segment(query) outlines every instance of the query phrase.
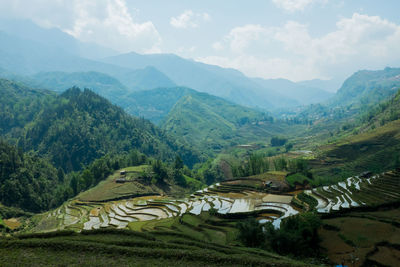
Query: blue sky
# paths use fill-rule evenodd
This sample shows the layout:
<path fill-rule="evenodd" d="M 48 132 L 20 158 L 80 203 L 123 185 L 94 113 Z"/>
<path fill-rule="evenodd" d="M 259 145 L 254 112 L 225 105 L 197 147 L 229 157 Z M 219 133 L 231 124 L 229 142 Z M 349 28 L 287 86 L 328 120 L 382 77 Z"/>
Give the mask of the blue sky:
<path fill-rule="evenodd" d="M 13 0 L 0 2 L 0 16 L 6 18 L 17 18 L 30 19 L 44 27 L 56 27 L 85 42 L 94 42 L 122 52 L 134 51 L 141 53 L 172 53 L 199 61 L 238 69 L 249 76 L 268 78 L 286 78 L 296 81 L 318 78 L 327 79 L 336 78 L 341 79 L 360 69 L 379 69 L 387 66 L 400 67 L 400 1 L 396 0 L 271 0 L 250 0 L 246 1 L 210 0 L 195 1 L 161 0 L 134 1 L 124 0 L 30 0 Z"/>

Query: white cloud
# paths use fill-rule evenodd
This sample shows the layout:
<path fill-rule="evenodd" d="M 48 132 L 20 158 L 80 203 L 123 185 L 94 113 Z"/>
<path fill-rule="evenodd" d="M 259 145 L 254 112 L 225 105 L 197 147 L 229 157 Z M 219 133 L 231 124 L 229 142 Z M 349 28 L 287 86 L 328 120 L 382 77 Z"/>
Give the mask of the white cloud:
<path fill-rule="evenodd" d="M 136 51 L 145 53 L 154 52 L 159 52 L 162 40 L 160 35 L 154 25 L 151 21 L 137 22 L 128 10 L 127 5 L 125 0 L 99 0 L 95 1 L 87 0 L 33 0 L 29 1 L 23 0 L 16 0 L 14 1 L 3 1 L 0 4 L 0 10 L 7 10 L 11 17 L 26 18 L 30 19 L 42 26 L 49 27 L 57 27 L 70 34 L 82 41 L 87 42 L 94 42 L 114 49 L 121 52 Z M 5 13 L 0 11 L 1 15 L 7 16 Z"/>
<path fill-rule="evenodd" d="M 269 78 L 285 77 L 294 80 L 301 80 L 319 78 L 330 78 L 331 73 L 338 73 L 338 75 L 348 75 L 361 68 L 382 68 L 391 64 L 397 64 L 400 60 L 400 25 L 388 21 L 377 16 L 371 16 L 354 13 L 352 17 L 340 19 L 336 24 L 336 29 L 324 35 L 315 37 L 310 34 L 308 25 L 301 24 L 293 21 L 289 21 L 281 27 L 263 27 L 259 25 L 247 25 L 232 29 L 215 47 L 230 47 L 229 53 L 225 52 L 224 56 L 212 56 L 197 59 L 203 62 L 228 67 L 236 68 L 251 76 L 257 76 Z"/>
<path fill-rule="evenodd" d="M 219 51 L 223 50 L 224 48 L 224 47 L 221 42 L 214 42 L 212 46 L 214 50 Z"/>
<path fill-rule="evenodd" d="M 300 10 L 301 11 L 305 9 L 308 6 L 316 2 L 327 2 L 327 0 L 272 0 L 274 4 L 278 7 L 286 10 L 290 12 L 298 11 Z"/>
<path fill-rule="evenodd" d="M 254 25 L 250 24 L 242 27 L 237 27 L 231 30 L 229 34 L 225 39 L 230 41 L 230 47 L 232 51 L 238 53 L 242 52 L 247 48 L 248 48 L 251 43 L 256 42 L 264 42 L 268 41 L 268 35 L 271 31 L 267 28 L 264 28 L 260 25 Z"/>
<path fill-rule="evenodd" d="M 134 51 L 146 53 L 160 52 L 161 37 L 151 21 L 140 23 L 135 22 L 129 12 L 125 0 L 108 0 L 99 5 L 100 1 L 76 1 L 74 7 L 75 19 L 73 28 L 65 30 L 78 39 L 89 42 L 95 42 L 115 49 L 123 52 Z"/>
<path fill-rule="evenodd" d="M 209 21 L 211 20 L 211 16 L 207 13 L 195 13 L 191 10 L 185 10 L 183 13 L 176 17 L 171 17 L 170 22 L 171 25 L 176 28 L 184 28 L 182 29 L 190 28 L 194 28 L 198 27 L 199 23 L 204 21 L 205 22 Z"/>

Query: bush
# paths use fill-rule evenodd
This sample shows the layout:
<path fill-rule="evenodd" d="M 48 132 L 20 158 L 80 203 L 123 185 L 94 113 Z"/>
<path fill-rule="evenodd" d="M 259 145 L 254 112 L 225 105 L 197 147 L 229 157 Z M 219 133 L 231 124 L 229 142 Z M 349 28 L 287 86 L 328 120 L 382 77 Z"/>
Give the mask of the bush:
<path fill-rule="evenodd" d="M 252 218 L 241 222 L 237 223 L 237 228 L 239 229 L 239 233 L 238 238 L 245 246 L 252 247 L 259 247 L 265 243 L 265 239 L 266 237 L 262 226 L 256 219 Z"/>
<path fill-rule="evenodd" d="M 281 146 L 285 145 L 285 144 L 288 140 L 288 139 L 283 137 L 279 137 L 275 136 L 276 137 L 272 137 L 270 143 L 271 141 L 271 146 Z"/>
<path fill-rule="evenodd" d="M 318 215 L 311 213 L 304 213 L 290 217 L 282 221 L 280 229 L 274 229 L 273 225 L 270 223 L 266 225 L 266 238 L 268 241 L 271 248 L 275 251 L 281 254 L 289 254 L 297 256 L 304 256 L 309 257 L 317 254 L 320 240 L 317 231 L 321 225 L 321 221 Z"/>

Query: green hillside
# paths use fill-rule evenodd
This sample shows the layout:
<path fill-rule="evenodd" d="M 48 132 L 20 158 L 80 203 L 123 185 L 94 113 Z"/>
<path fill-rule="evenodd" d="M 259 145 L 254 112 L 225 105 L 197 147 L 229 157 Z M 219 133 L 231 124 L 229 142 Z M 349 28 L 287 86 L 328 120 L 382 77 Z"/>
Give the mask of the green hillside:
<path fill-rule="evenodd" d="M 209 152 L 218 151 L 225 147 L 229 147 L 249 142 L 267 142 L 272 135 L 277 129 L 282 130 L 277 124 L 273 125 L 273 119 L 264 113 L 229 102 L 221 98 L 209 95 L 204 93 L 200 93 L 190 90 L 176 102 L 161 125 L 163 129 L 188 143 L 193 144 L 200 149 Z M 164 113 L 168 107 L 166 105 Z"/>
<path fill-rule="evenodd" d="M 385 68 L 384 70 L 374 71 L 369 71 L 365 70 L 356 72 L 345 81 L 333 99 L 330 105 L 339 106 L 344 106 L 353 104 L 357 106 L 361 105 L 375 104 L 395 94 L 400 87 L 400 68 Z"/>
<path fill-rule="evenodd" d="M 0 139 L 0 203 L 10 206 L 21 207 L 27 210 L 36 212 L 48 209 L 58 203 L 54 202 L 54 198 L 57 190 L 60 183 L 57 170 L 47 161 L 37 156 L 25 154 L 22 151 Z"/>
<path fill-rule="evenodd" d="M 22 265 L 26 266 L 51 265 L 62 265 L 131 266 L 273 266 L 315 266 L 312 264 L 308 264 L 258 249 L 252 249 L 229 245 L 221 245 L 195 239 L 187 235 L 170 233 L 164 230 L 157 233 L 146 233 L 118 230 L 99 230 L 95 231 L 85 231 L 80 234 L 67 231 L 56 233 L 33 235 L 24 235 L 6 239 L 2 238 L 0 248 L 0 265 L 5 266 Z"/>
<path fill-rule="evenodd" d="M 377 173 L 395 168 L 400 165 L 400 120 L 395 120 L 381 127 L 359 134 L 343 138 L 338 141 L 331 144 L 324 145 L 318 148 L 319 154 L 316 160 L 311 161 L 312 170 L 314 177 L 318 177 L 324 180 L 330 179 L 334 182 L 334 179 L 340 180 L 360 173 L 368 170 Z"/>
<path fill-rule="evenodd" d="M 155 123 L 159 123 L 165 118 L 176 103 L 180 99 L 184 96 L 191 93 L 195 93 L 195 91 L 188 88 L 182 87 L 173 87 L 169 88 L 158 88 L 150 90 L 134 92 L 128 95 L 127 98 L 128 99 L 124 105 L 125 110 L 129 113 L 139 117 L 143 117 L 150 120 Z"/>
<path fill-rule="evenodd" d="M 33 150 L 47 157 L 57 166 L 61 166 L 65 171 L 78 170 L 89 163 L 107 153 L 111 152 L 126 151 L 135 148 L 144 153 L 166 159 L 173 157 L 175 152 L 185 154 L 185 161 L 190 165 L 197 161 L 196 157 L 184 148 L 180 148 L 171 138 L 148 121 L 135 118 L 125 113 L 122 109 L 115 106 L 105 99 L 86 89 L 82 91 L 77 88 L 72 88 L 56 98 L 53 104 L 44 108 L 36 119 L 26 127 L 24 135 L 19 141 L 19 145 L 28 151 Z"/>
<path fill-rule="evenodd" d="M 48 91 L 33 90 L 21 84 L 8 80 L 0 79 L 0 133 L 1 135 L 9 134 L 15 137 L 27 123 L 31 122 L 41 110 L 52 98 L 53 100 L 56 95 Z"/>
<path fill-rule="evenodd" d="M 373 107 L 367 112 L 361 116 L 361 122 L 362 124 L 359 130 L 363 131 L 371 129 L 382 126 L 389 122 L 400 119 L 400 88 L 393 97 L 386 101 L 384 101 L 377 105 Z"/>

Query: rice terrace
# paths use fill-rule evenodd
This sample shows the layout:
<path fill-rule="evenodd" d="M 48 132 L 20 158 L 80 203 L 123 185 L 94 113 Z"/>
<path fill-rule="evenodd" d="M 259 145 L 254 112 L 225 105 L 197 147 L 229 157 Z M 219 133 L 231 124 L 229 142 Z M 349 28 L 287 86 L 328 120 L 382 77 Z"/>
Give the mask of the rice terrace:
<path fill-rule="evenodd" d="M 400 243 L 400 214 L 393 218 L 379 210 L 375 211 L 374 207 L 383 207 L 391 212 L 398 213 L 398 205 L 399 193 L 397 189 L 400 182 L 400 170 L 373 175 L 367 172 L 359 176 L 351 177 L 337 184 L 302 190 L 290 191 L 290 187 L 284 192 L 279 192 L 267 186 L 268 182 L 255 178 L 241 178 L 217 183 L 197 191 L 185 198 L 176 199 L 167 195 L 152 193 L 142 185 L 140 189 L 144 196 L 134 197 L 125 193 L 132 192 L 132 185 L 135 181 L 134 175 L 127 179 L 129 172 L 136 173 L 149 165 L 120 169 L 91 190 L 83 193 L 56 209 L 42 214 L 35 215 L 22 223 L 23 227 L 31 233 L 42 233 L 43 237 L 57 231 L 72 238 L 77 238 L 73 233 L 82 233 L 89 238 L 92 234 L 97 237 L 99 232 L 111 235 L 126 234 L 111 229 L 123 229 L 146 234 L 146 238 L 154 237 L 171 241 L 178 237 L 200 243 L 205 242 L 214 246 L 225 246 L 235 244 L 236 219 L 254 218 L 262 225 L 270 221 L 275 228 L 280 228 L 281 221 L 287 217 L 314 210 L 323 215 L 322 237 L 331 240 L 336 240 L 337 244 L 323 240 L 322 244 L 326 247 L 329 257 L 333 260 L 341 260 L 356 257 L 373 263 L 384 264 L 394 260 L 386 257 L 385 250 L 397 250 Z M 371 227 L 358 236 L 356 232 L 360 230 L 356 224 L 364 224 L 371 221 Z M 377 223 L 384 232 L 377 238 L 373 229 Z M 27 238 L 23 235 L 10 240 L 10 244 Z M 125 180 L 121 181 L 121 173 Z M 351 227 L 356 227 L 350 232 Z"/>
<path fill-rule="evenodd" d="M 360 0 L 344 1 L 322 0 L 187 1 L 73 0 L 0 1 L 0 266 L 272 266 L 399 267 L 400 261 L 400 21 L 398 0 Z"/>

